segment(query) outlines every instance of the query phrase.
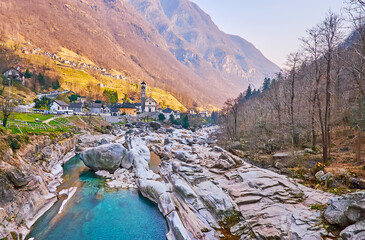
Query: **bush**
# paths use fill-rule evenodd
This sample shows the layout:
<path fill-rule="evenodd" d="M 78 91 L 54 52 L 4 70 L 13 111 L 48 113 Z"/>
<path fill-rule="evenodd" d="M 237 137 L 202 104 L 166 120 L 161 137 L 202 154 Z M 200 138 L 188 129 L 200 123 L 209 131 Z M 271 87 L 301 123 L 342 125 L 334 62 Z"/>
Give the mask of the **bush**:
<path fill-rule="evenodd" d="M 158 116 L 159 121 L 163 122 L 166 118 L 165 118 L 164 114 L 160 113 Z"/>
<path fill-rule="evenodd" d="M 8 138 L 8 143 L 9 145 L 12 149 L 14 151 L 18 149 L 20 149 L 21 145 L 19 141 L 19 139 L 18 135 L 15 139 L 14 137 L 10 135 Z"/>

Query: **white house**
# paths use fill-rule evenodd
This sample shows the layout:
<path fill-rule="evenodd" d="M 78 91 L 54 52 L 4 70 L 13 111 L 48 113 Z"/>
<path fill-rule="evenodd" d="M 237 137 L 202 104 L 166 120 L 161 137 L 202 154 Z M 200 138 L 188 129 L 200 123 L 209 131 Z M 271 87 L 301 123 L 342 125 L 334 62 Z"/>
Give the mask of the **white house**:
<path fill-rule="evenodd" d="M 59 100 L 54 100 L 52 104 L 50 109 L 52 113 L 53 112 L 61 114 L 73 114 L 73 111 L 68 109 L 69 105 L 68 104 L 64 102 Z"/>
<path fill-rule="evenodd" d="M 146 99 L 145 102 L 145 111 L 143 112 L 156 112 L 157 106 L 157 102 L 151 97 L 150 97 Z"/>
<path fill-rule="evenodd" d="M 170 115 L 173 115 L 174 117 L 174 119 L 179 119 L 180 117 L 180 112 L 172 110 L 171 108 L 167 108 L 163 110 L 162 109 L 162 114 L 164 115 L 166 120 L 169 120 L 170 119 Z"/>
<path fill-rule="evenodd" d="M 103 104 L 101 103 L 90 103 L 88 107 L 90 113 L 96 114 L 100 114 L 101 113 L 103 108 Z"/>
<path fill-rule="evenodd" d="M 24 80 L 24 76 L 20 71 L 19 66 L 17 69 L 13 68 L 11 68 L 7 70 L 4 72 L 3 73 L 4 76 L 14 79 L 18 80 L 23 82 Z"/>

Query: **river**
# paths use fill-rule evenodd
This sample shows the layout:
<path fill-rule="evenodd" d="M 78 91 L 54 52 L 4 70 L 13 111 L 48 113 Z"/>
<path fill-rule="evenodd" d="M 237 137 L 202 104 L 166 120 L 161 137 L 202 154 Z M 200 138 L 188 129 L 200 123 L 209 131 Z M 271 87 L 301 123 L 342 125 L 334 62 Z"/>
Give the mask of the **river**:
<path fill-rule="evenodd" d="M 104 239 L 137 240 L 161 240 L 166 239 L 167 227 L 166 221 L 158 209 L 156 204 L 145 198 L 136 190 L 129 190 L 109 191 L 104 188 L 105 179 L 99 177 L 85 167 L 81 160 L 76 156 L 63 166 L 64 170 L 64 182 L 58 189 L 59 191 L 73 187 L 77 187 L 78 189 L 74 196 L 69 200 L 60 213 L 62 203 L 67 196 L 61 196 L 54 206 L 43 215 L 33 226 L 30 233 L 26 239 L 33 237 L 37 240 L 55 239 L 90 240 Z"/>

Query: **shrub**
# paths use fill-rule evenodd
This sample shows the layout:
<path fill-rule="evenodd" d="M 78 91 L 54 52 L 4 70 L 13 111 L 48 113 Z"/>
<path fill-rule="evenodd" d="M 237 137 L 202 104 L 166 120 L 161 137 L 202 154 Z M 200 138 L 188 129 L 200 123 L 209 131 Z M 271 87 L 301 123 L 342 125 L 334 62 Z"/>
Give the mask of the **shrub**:
<path fill-rule="evenodd" d="M 21 145 L 19 141 L 19 138 L 18 137 L 14 138 L 14 137 L 10 135 L 8 138 L 8 143 L 9 145 L 12 149 L 14 151 L 18 149 L 20 149 Z"/>

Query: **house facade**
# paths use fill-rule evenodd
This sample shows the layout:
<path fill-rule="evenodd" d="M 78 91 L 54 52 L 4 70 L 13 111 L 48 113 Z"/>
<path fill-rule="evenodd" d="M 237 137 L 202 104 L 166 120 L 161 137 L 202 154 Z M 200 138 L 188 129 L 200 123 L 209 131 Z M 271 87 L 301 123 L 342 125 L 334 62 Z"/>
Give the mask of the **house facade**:
<path fill-rule="evenodd" d="M 69 105 L 68 104 L 64 102 L 59 100 L 54 100 L 50 108 L 51 112 L 53 112 L 61 114 L 72 114 L 73 112 L 73 111 L 69 109 Z"/>
<path fill-rule="evenodd" d="M 79 102 L 74 102 L 76 103 L 71 103 L 69 106 L 69 110 L 71 110 L 75 113 L 80 113 L 84 112 L 83 103 Z"/>
<path fill-rule="evenodd" d="M 167 108 L 163 110 L 162 109 L 162 114 L 164 115 L 166 120 L 169 120 L 171 115 L 174 116 L 174 119 L 179 119 L 180 117 L 180 112 L 172 110 L 171 108 Z"/>
<path fill-rule="evenodd" d="M 10 78 L 21 81 L 23 82 L 24 80 L 24 75 L 21 73 L 19 68 L 15 69 L 16 68 L 11 68 L 9 69 L 4 72 L 3 71 L 3 75 L 9 78 Z"/>
<path fill-rule="evenodd" d="M 121 115 L 136 116 L 137 114 L 137 108 L 134 104 L 130 103 L 123 103 L 119 109 L 120 109 L 120 113 Z"/>
<path fill-rule="evenodd" d="M 88 107 L 90 113 L 96 114 L 100 114 L 102 112 L 103 104 L 101 103 L 90 103 Z"/>
<path fill-rule="evenodd" d="M 145 104 L 144 112 L 156 112 L 157 106 L 157 102 L 151 97 L 150 97 L 146 99 Z"/>

